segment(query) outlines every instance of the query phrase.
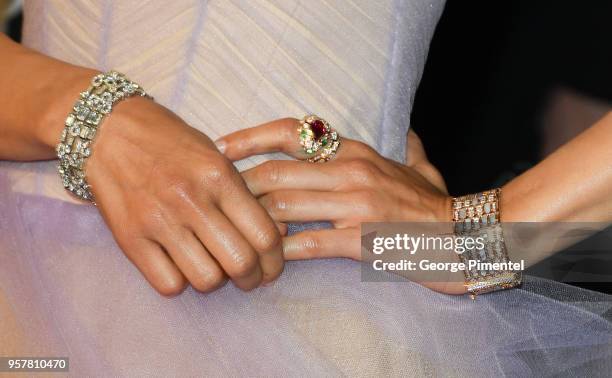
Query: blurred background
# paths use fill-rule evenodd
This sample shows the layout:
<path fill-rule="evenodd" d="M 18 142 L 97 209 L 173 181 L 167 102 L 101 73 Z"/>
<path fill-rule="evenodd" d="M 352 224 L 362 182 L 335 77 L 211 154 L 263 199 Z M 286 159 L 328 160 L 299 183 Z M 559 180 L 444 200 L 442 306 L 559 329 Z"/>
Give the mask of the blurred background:
<path fill-rule="evenodd" d="M 534 0 L 495 1 L 477 0 L 468 1 L 448 0 L 432 42 L 423 77 L 415 98 L 412 117 L 412 127 L 422 139 L 431 161 L 440 169 L 453 196 L 500 186 L 531 167 L 592 124 L 612 109 L 612 1 Z M 612 227 L 604 232 L 591 238 L 528 269 L 528 273 L 594 290 L 612 293 Z"/>
<path fill-rule="evenodd" d="M 592 124 L 610 110 L 612 102 L 612 0 L 593 0 L 586 3 L 573 0 L 515 0 L 497 1 L 475 0 L 468 1 L 448 0 L 431 45 L 428 60 L 415 100 L 412 116 L 412 126 L 424 142 L 430 159 L 441 171 L 446 180 L 451 194 L 458 195 L 500 186 L 512 178 L 528 169 L 554 150 Z M 568 283 L 612 294 L 612 262 L 598 253 L 575 255 L 561 253 L 531 269 L 530 273 L 562 281 L 568 270 L 603 273 L 594 282 Z M 0 0 L 0 27 L 15 40 L 19 40 L 22 21 L 19 0 Z M 612 242 L 595 238 L 596 243 Z"/>
<path fill-rule="evenodd" d="M 471 1 L 449 0 L 434 37 L 423 77 L 415 99 L 412 120 L 413 127 L 422 138 L 433 162 L 440 168 L 452 194 L 462 194 L 498 186 L 536 163 L 608 112 L 612 103 L 612 1 L 579 2 L 570 0 L 553 0 Z M 474 169 L 476 161 L 481 169 Z"/>

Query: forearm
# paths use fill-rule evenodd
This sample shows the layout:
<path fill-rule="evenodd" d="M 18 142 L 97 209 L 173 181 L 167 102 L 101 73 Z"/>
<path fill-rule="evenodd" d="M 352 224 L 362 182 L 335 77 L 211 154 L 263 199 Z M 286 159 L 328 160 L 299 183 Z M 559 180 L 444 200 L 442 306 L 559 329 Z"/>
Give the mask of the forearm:
<path fill-rule="evenodd" d="M 503 188 L 502 203 L 502 217 L 505 222 L 532 221 L 545 222 L 612 222 L 612 112 L 534 167 L 509 183 Z"/>
<path fill-rule="evenodd" d="M 35 52 L 11 41 L 0 33 L 0 84 L 0 160 L 41 160 L 55 158 L 54 145 L 58 142 L 65 118 L 77 97 L 79 92 L 86 88 L 90 79 L 95 75 L 96 71 L 86 68 L 71 65 Z"/>

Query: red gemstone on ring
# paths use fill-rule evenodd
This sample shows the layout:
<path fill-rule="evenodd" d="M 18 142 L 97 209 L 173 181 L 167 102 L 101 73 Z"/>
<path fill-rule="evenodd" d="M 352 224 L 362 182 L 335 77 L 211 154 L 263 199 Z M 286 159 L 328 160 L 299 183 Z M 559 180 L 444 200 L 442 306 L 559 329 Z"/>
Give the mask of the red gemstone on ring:
<path fill-rule="evenodd" d="M 315 139 L 316 140 L 317 140 L 327 133 L 327 130 L 324 124 L 321 120 L 315 120 L 310 123 L 310 127 L 313 132 Z"/>

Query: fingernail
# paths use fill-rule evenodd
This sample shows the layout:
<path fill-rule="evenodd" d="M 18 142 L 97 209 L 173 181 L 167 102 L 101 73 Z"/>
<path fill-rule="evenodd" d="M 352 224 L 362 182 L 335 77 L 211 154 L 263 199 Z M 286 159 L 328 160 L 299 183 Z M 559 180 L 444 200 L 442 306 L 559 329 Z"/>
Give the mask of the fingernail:
<path fill-rule="evenodd" d="M 269 287 L 274 286 L 275 282 L 276 281 L 272 281 L 268 282 L 262 283 L 262 286 L 265 287 Z"/>
<path fill-rule="evenodd" d="M 226 148 L 226 142 L 222 140 L 218 140 L 214 142 L 218 150 L 222 153 L 224 153 Z"/>

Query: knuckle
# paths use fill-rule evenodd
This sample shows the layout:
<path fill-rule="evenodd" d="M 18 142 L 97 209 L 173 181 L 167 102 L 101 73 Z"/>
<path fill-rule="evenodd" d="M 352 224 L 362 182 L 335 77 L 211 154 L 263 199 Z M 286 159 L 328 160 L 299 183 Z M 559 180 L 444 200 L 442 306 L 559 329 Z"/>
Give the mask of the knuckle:
<path fill-rule="evenodd" d="M 256 250 L 261 253 L 267 253 L 275 251 L 281 242 L 281 238 L 278 231 L 275 227 L 263 230 L 259 230 L 257 233 L 257 237 L 255 245 Z"/>
<path fill-rule="evenodd" d="M 225 277 L 223 273 L 220 269 L 209 269 L 198 273 L 197 277 L 190 279 L 190 283 L 194 289 L 200 292 L 209 292 L 214 290 L 220 287 L 225 281 Z"/>
<path fill-rule="evenodd" d="M 168 182 L 164 191 L 164 195 L 161 196 L 165 203 L 173 204 L 180 203 L 187 201 L 191 196 L 193 192 L 191 186 L 187 180 L 181 179 L 183 180 L 175 180 Z"/>
<path fill-rule="evenodd" d="M 228 269 L 228 274 L 233 277 L 238 278 L 243 278 L 248 276 L 255 271 L 258 265 L 258 260 L 255 254 L 249 254 L 247 255 L 239 255 L 234 257 L 234 260 L 231 265 Z"/>
<path fill-rule="evenodd" d="M 281 260 L 281 263 L 277 265 L 271 266 L 268 271 L 264 272 L 264 276 L 263 278 L 265 282 L 270 282 L 275 280 L 279 278 L 283 272 L 284 270 L 284 264 L 285 266 L 284 260 Z"/>
<path fill-rule="evenodd" d="M 322 249 L 322 242 L 320 238 L 313 233 L 305 232 L 303 236 L 302 243 L 302 247 L 305 254 L 310 257 L 315 257 L 321 253 Z"/>
<path fill-rule="evenodd" d="M 255 151 L 257 146 L 254 142 L 252 138 L 238 138 L 240 139 L 235 139 L 230 143 L 228 143 L 229 146 L 233 146 L 233 148 L 245 155 L 251 155 Z"/>
<path fill-rule="evenodd" d="M 219 184 L 227 182 L 233 173 L 234 173 L 230 163 L 222 159 L 215 158 L 208 161 L 200 164 L 199 169 L 199 174 L 206 184 Z"/>
<path fill-rule="evenodd" d="M 346 169 L 349 175 L 356 181 L 362 183 L 370 183 L 376 179 L 379 175 L 379 170 L 374 164 L 367 160 L 361 159 L 356 159 L 350 161 L 346 163 Z"/>
<path fill-rule="evenodd" d="M 179 196 L 189 191 L 189 187 L 188 182 L 185 178 L 177 178 L 175 179 L 167 180 L 167 181 L 164 186 L 165 190 L 166 191 L 170 193 L 179 195 Z"/>
<path fill-rule="evenodd" d="M 377 198 L 376 194 L 372 191 L 368 190 L 366 190 L 358 192 L 357 197 L 358 203 L 359 203 L 363 205 L 372 206 L 376 204 L 377 202 Z"/>
<path fill-rule="evenodd" d="M 279 133 L 282 141 L 291 141 L 295 140 L 298 126 L 298 120 L 294 118 L 282 118 L 283 125 L 284 126 L 280 128 Z"/>
<path fill-rule="evenodd" d="M 272 215 L 277 215 L 281 213 L 287 209 L 288 205 L 287 198 L 283 195 L 277 192 L 272 192 L 261 197 L 260 202 L 265 209 Z"/>
<path fill-rule="evenodd" d="M 281 167 L 279 161 L 274 160 L 270 160 L 262 164 L 260 172 L 261 176 L 260 178 L 271 184 L 276 184 L 280 181 L 280 177 Z"/>
<path fill-rule="evenodd" d="M 152 208 L 147 210 L 139 212 L 137 218 L 139 225 L 147 232 L 154 235 L 164 230 L 165 229 L 163 220 L 163 216 L 160 210 L 156 208 Z"/>

